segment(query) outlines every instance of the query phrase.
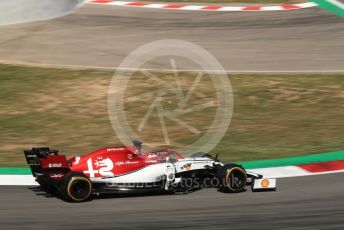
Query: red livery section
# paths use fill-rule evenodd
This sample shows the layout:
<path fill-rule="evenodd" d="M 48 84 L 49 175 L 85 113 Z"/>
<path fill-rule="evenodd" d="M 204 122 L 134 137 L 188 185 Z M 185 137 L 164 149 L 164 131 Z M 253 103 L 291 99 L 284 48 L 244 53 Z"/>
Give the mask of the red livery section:
<path fill-rule="evenodd" d="M 332 161 L 328 162 L 316 163 L 300 165 L 297 167 L 299 167 L 312 173 L 316 173 L 323 172 L 331 171 L 344 170 L 344 160 L 339 160 L 337 161 Z"/>
<path fill-rule="evenodd" d="M 72 162 L 70 161 L 72 165 L 71 167 L 71 171 L 84 173 L 86 175 L 90 177 L 109 177 L 116 176 L 130 172 L 136 170 L 145 166 L 145 160 L 135 154 L 136 149 L 128 147 L 114 146 L 116 147 L 110 147 L 99 150 L 80 157 L 74 157 Z"/>
<path fill-rule="evenodd" d="M 45 158 L 41 159 L 41 166 L 42 168 L 53 169 L 69 168 L 69 166 L 65 155 L 50 155 Z"/>
<path fill-rule="evenodd" d="M 167 158 L 174 159 L 180 159 L 185 158 L 181 154 L 169 149 L 158 149 L 141 153 L 141 144 L 137 144 L 136 146 L 114 146 L 108 147 L 80 156 L 75 156 L 67 160 L 66 155 L 59 155 L 57 150 L 52 150 L 49 148 L 34 148 L 31 150 L 24 150 L 26 159 L 32 170 L 33 175 L 43 175 L 55 180 L 60 180 L 69 172 L 81 173 L 89 178 L 104 178 L 120 176 L 126 174 L 136 171 L 150 165 L 165 162 Z"/>
<path fill-rule="evenodd" d="M 183 156 L 171 150 L 167 149 L 163 149 L 146 152 L 138 154 L 139 149 L 136 147 L 113 146 L 115 147 L 110 147 L 101 149 L 83 156 L 78 157 L 74 157 L 68 161 L 71 165 L 70 170 L 74 172 L 78 172 L 82 173 L 91 178 L 96 177 L 111 177 L 118 176 L 132 172 L 152 164 L 158 163 L 167 157 L 172 157 L 178 159 L 183 158 Z"/>

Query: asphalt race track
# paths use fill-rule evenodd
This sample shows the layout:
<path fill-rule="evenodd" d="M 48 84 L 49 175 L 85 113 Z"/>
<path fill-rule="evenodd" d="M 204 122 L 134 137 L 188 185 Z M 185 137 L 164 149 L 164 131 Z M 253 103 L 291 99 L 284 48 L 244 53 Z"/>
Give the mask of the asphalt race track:
<path fill-rule="evenodd" d="M 160 39 L 181 39 L 198 44 L 210 51 L 222 64 L 229 71 L 330 71 L 343 70 L 344 56 L 344 21 L 340 18 L 318 8 L 276 12 L 208 12 L 149 9 L 129 7 L 122 7 L 86 4 L 71 15 L 49 21 L 15 25 L 0 28 L 0 60 L 7 62 L 29 62 L 46 64 L 91 66 L 104 67 L 115 67 L 134 49 L 148 42 Z M 161 63 L 156 63 L 146 67 L 157 68 L 171 68 Z"/>
<path fill-rule="evenodd" d="M 0 60 L 4 62 L 25 62 L 43 64 L 91 66 L 100 67 L 115 67 L 134 49 L 148 42 L 161 39 L 180 39 L 196 43 L 211 52 L 228 71 L 344 71 L 344 20 L 318 8 L 278 12 L 200 12 L 114 7 L 87 4 L 70 15 L 54 20 L 0 27 Z M 119 195 L 110 197 L 96 198 L 90 202 L 74 204 L 62 201 L 41 191 L 36 187 L 14 186 L 0 186 L 0 229 L 174 229 L 179 228 L 188 229 L 293 229 L 297 230 L 312 229 L 343 229 L 344 221 L 344 173 L 326 175 L 278 179 L 278 192 L 227 194 L 221 193 L 213 189 L 205 189 L 186 195 L 161 195 L 131 196 Z M 163 63 L 158 62 L 146 67 L 157 68 L 170 68 Z"/>
<path fill-rule="evenodd" d="M 278 179 L 278 191 L 274 192 L 256 193 L 248 192 L 237 194 L 225 194 L 212 189 L 203 189 L 187 195 L 163 195 L 107 197 L 84 203 L 67 203 L 54 197 L 47 197 L 44 192 L 35 191 L 31 188 L 25 187 L 0 187 L 0 229 L 48 229 L 68 229 L 72 228 L 81 229 L 173 229 L 177 228 L 190 229 L 300 229 L 343 229 L 344 215 L 344 173 L 315 176 L 282 179 Z"/>

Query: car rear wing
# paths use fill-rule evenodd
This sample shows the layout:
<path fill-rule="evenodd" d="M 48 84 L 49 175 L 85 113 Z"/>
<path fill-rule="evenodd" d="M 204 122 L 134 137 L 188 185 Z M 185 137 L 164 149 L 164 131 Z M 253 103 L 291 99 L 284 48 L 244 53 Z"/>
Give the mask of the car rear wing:
<path fill-rule="evenodd" d="M 30 166 L 33 176 L 36 176 L 42 174 L 46 172 L 61 171 L 69 171 L 69 167 L 68 162 L 65 155 L 58 155 L 58 150 L 51 150 L 51 149 L 47 147 L 43 147 L 41 148 L 33 148 L 30 150 L 24 150 L 24 154 L 28 165 Z"/>

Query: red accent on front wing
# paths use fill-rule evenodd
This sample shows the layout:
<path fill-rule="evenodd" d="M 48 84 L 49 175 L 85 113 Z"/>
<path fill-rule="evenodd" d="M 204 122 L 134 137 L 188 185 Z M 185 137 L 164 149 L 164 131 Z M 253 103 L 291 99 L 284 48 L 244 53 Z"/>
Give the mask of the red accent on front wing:
<path fill-rule="evenodd" d="M 337 160 L 339 161 L 334 161 L 317 163 L 307 164 L 297 166 L 309 172 L 314 173 L 324 172 L 331 171 L 344 170 L 344 160 Z"/>

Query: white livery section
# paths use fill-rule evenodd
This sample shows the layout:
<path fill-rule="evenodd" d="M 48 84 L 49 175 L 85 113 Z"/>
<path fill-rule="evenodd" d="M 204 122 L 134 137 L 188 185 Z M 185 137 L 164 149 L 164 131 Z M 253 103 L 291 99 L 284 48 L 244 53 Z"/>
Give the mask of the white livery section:
<path fill-rule="evenodd" d="M 136 171 L 126 174 L 118 176 L 112 177 L 100 177 L 90 178 L 92 182 L 97 183 L 153 183 L 159 181 L 165 176 L 167 177 L 167 181 L 175 181 L 175 177 L 176 173 L 187 172 L 193 170 L 199 170 L 204 169 L 208 166 L 212 166 L 214 162 L 213 160 L 206 158 L 186 158 L 177 161 L 173 163 L 162 163 L 150 165 Z"/>
<path fill-rule="evenodd" d="M 148 166 L 133 172 L 119 176 L 115 177 L 107 178 L 91 178 L 91 181 L 97 183 L 101 182 L 112 183 L 150 183 L 158 181 L 168 172 L 170 171 L 175 173 L 175 166 L 171 163 L 159 163 L 161 164 L 156 164 Z"/>

